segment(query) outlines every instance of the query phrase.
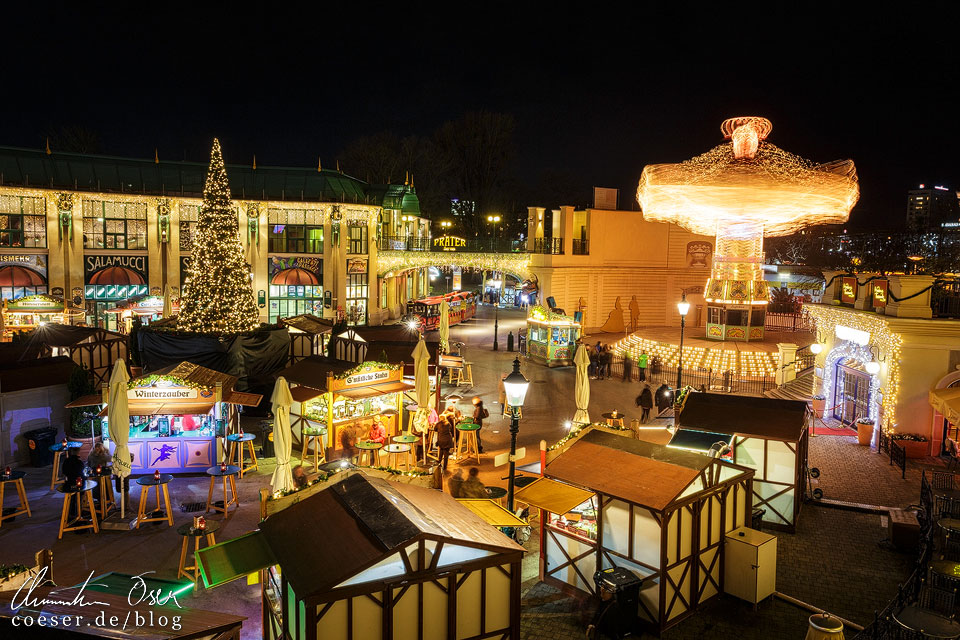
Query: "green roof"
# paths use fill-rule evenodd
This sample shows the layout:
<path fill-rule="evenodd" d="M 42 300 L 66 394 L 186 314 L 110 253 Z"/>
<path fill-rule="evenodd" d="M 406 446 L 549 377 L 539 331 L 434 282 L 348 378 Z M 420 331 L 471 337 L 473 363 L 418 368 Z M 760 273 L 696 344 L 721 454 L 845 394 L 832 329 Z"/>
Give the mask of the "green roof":
<path fill-rule="evenodd" d="M 201 197 L 207 169 L 206 163 L 124 158 L 59 152 L 48 154 L 41 150 L 0 147 L 0 185 L 98 192 L 191 197 Z M 389 208 L 401 208 L 412 213 L 414 205 L 406 203 L 409 197 L 415 202 L 415 212 L 419 216 L 419 204 L 412 189 L 404 185 L 372 185 L 337 171 L 302 168 L 234 165 L 226 166 L 233 198 L 247 200 L 342 202 L 367 204 Z"/>

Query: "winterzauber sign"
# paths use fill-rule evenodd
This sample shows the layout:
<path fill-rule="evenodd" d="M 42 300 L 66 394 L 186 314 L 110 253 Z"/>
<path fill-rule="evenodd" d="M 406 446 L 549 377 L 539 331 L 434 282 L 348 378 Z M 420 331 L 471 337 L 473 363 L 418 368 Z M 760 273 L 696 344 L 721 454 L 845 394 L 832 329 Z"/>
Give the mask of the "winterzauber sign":
<path fill-rule="evenodd" d="M 128 390 L 128 398 L 133 399 L 142 399 L 153 400 L 158 399 L 167 400 L 194 399 L 198 399 L 198 390 L 194 388 L 138 388 Z"/>

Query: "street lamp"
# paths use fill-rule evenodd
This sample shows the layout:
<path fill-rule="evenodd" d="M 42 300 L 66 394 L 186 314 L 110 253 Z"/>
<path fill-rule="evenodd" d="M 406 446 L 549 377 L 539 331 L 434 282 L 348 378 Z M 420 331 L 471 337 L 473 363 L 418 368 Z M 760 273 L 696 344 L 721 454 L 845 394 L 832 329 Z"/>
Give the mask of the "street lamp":
<path fill-rule="evenodd" d="M 685 325 L 685 317 L 689 311 L 690 305 L 685 298 L 685 292 L 683 292 L 681 301 L 677 303 L 678 312 L 681 318 L 681 329 L 678 364 L 677 377 L 677 393 L 679 393 L 682 386 L 682 366 L 683 344 Z"/>
<path fill-rule="evenodd" d="M 493 350 L 498 351 L 498 313 L 503 281 L 503 275 L 501 272 L 500 285 L 497 292 L 497 298 L 495 302 L 495 320 L 494 335 Z M 493 214 L 487 216 L 487 223 L 495 225 L 499 225 L 501 219 L 500 215 Z M 498 253 L 498 233 L 499 226 L 494 226 L 494 253 Z"/>
<path fill-rule="evenodd" d="M 513 514 L 514 508 L 515 460 L 517 436 L 519 429 L 519 413 L 524 401 L 530 382 L 521 374 L 519 357 L 516 357 L 513 364 L 513 371 L 503 381 L 506 402 L 511 410 L 511 424 L 510 428 L 511 440 L 509 459 L 509 474 L 507 500 L 507 509 Z"/>

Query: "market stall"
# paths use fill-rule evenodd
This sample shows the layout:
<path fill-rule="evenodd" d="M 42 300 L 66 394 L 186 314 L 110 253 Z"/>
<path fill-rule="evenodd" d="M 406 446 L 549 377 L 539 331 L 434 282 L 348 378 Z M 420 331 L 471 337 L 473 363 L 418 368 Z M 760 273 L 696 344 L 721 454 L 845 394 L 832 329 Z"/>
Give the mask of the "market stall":
<path fill-rule="evenodd" d="M 162 318 L 164 299 L 160 296 L 148 296 L 135 300 L 131 300 L 121 306 L 106 310 L 104 314 L 115 315 L 119 320 L 115 322 L 117 327 L 125 326 L 125 332 L 129 334 L 134 317 L 139 317 L 144 324 L 149 324 Z M 172 302 L 173 314 L 177 314 L 179 310 L 179 299 Z"/>
<path fill-rule="evenodd" d="M 385 428 L 388 439 L 400 433 L 404 391 L 413 390 L 415 386 L 403 380 L 403 364 L 368 361 L 355 365 L 351 363 L 311 355 L 279 373 L 292 385 L 291 429 L 300 439 L 304 428 L 325 432 L 324 443 L 328 460 L 343 457 L 344 442 L 364 440 L 372 427 L 377 421 Z"/>
<path fill-rule="evenodd" d="M 3 300 L 3 335 L 8 337 L 14 333 L 23 331 L 28 332 L 47 322 L 69 324 L 69 312 L 65 313 L 65 307 L 63 299 L 41 294 L 35 294 L 11 300 Z"/>
<path fill-rule="evenodd" d="M 573 317 L 555 313 L 540 304 L 529 308 L 526 322 L 527 326 L 527 357 L 548 367 L 572 365 L 577 341 L 581 334 L 581 326 Z"/>
<path fill-rule="evenodd" d="M 187 362 L 130 380 L 127 393 L 129 408 L 129 450 L 133 455 L 132 474 L 140 474 L 159 470 L 164 473 L 201 472 L 219 461 L 217 438 L 236 429 L 239 406 L 258 406 L 261 395 L 234 391 L 237 378 Z M 67 407 L 102 405 L 99 415 L 104 441 L 109 439 L 107 416 L 108 387 L 104 384 L 102 394 L 84 397 L 69 403 Z"/>
<path fill-rule="evenodd" d="M 290 343 L 289 363 L 294 364 L 300 360 L 313 355 L 321 356 L 325 354 L 330 337 L 333 321 L 310 314 L 301 314 L 296 316 L 279 319 L 277 323 L 288 328 Z"/>
<path fill-rule="evenodd" d="M 703 453 L 719 442 L 726 442 L 730 449 L 725 455 L 731 462 L 755 470 L 753 486 L 753 509 L 764 509 L 763 521 L 774 528 L 794 531 L 803 501 L 803 493 L 805 488 L 808 446 L 808 407 L 804 401 L 710 393 L 688 393 L 676 422 L 678 427 L 669 445 Z"/>
<path fill-rule="evenodd" d="M 639 616 L 657 634 L 693 613 L 700 605 L 722 592 L 723 535 L 749 522 L 753 470 L 697 454 L 684 452 L 592 429 L 547 463 L 544 478 L 516 492 L 516 500 L 541 509 L 540 577 L 549 584 L 593 595 L 594 591 L 593 573 L 597 570 L 623 566 L 641 577 Z"/>
<path fill-rule="evenodd" d="M 272 640 L 419 638 L 426 640 L 454 638 L 520 638 L 521 562 L 524 549 L 443 492 L 412 485 L 393 483 L 356 474 L 266 518 L 255 532 L 200 550 L 197 555 L 206 587 L 214 587 L 260 570 L 263 604 L 263 637 Z M 302 545 L 304 532 L 311 532 L 311 545 Z"/>

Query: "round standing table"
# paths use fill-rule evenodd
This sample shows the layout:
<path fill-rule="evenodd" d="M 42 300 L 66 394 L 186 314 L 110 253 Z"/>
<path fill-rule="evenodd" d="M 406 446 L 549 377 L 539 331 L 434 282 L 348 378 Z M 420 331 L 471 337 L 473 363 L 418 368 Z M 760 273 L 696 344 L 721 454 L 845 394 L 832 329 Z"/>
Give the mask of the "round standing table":
<path fill-rule="evenodd" d="M 367 457 L 369 462 L 369 466 L 375 466 L 376 458 L 374 452 L 380 450 L 383 446 L 380 442 L 365 441 L 363 442 L 357 442 L 356 447 L 361 450 L 358 459 L 358 464 L 362 466 L 362 464 L 365 454 Z"/>
<path fill-rule="evenodd" d="M 205 521 L 205 529 L 194 529 L 192 522 L 184 524 L 177 528 L 177 533 L 183 537 L 177 577 L 183 576 L 199 585 L 198 575 L 199 571 L 199 564 L 195 555 L 201 549 L 200 542 L 202 537 L 206 539 L 206 546 L 216 545 L 214 533 L 220 528 L 220 524 L 217 520 Z M 190 538 L 194 539 L 194 564 L 190 566 L 185 565 Z"/>
<path fill-rule="evenodd" d="M 49 450 L 54 453 L 52 473 L 50 489 L 54 490 L 58 482 L 62 482 L 64 479 L 60 477 L 60 468 L 61 456 L 67 453 L 68 449 L 78 449 L 83 446 L 81 442 L 71 441 L 67 441 L 65 447 L 63 442 L 49 446 Z"/>
<path fill-rule="evenodd" d="M 409 444 L 397 443 L 392 443 L 383 447 L 383 452 L 388 453 L 388 465 L 391 455 L 393 460 L 392 468 L 399 469 L 398 457 L 402 454 L 406 454 L 404 457 L 404 465 L 408 470 L 410 466 L 409 458 L 413 448 Z"/>
<path fill-rule="evenodd" d="M 624 414 L 620 412 L 616 412 L 603 413 L 602 415 L 607 425 L 611 426 L 615 426 L 624 427 L 623 421 L 624 419 Z"/>
<path fill-rule="evenodd" d="M 922 637 L 929 639 L 954 639 L 960 637 L 960 623 L 925 609 L 915 606 L 908 606 L 893 615 L 894 620 L 901 626 L 912 631 L 921 632 Z"/>
<path fill-rule="evenodd" d="M 96 534 L 99 530 L 92 494 L 92 490 L 96 485 L 95 481 L 85 480 L 81 486 L 66 488 L 65 483 L 57 487 L 57 491 L 64 494 L 64 501 L 62 509 L 58 539 L 62 539 L 63 532 L 83 530 L 92 528 Z M 92 520 L 88 523 L 82 519 L 82 503 L 85 494 Z M 69 520 L 69 514 L 71 503 L 76 498 L 77 517 L 73 520 Z"/>
<path fill-rule="evenodd" d="M 243 478 L 244 473 L 258 468 L 258 464 L 252 441 L 256 438 L 255 434 L 249 433 L 228 434 L 227 439 L 230 446 L 227 461 L 233 461 L 235 452 L 236 452 L 236 465 L 239 469 L 239 478 Z M 249 453 L 251 462 L 247 463 L 244 460 L 244 452 L 245 448 Z"/>
<path fill-rule="evenodd" d="M 173 521 L 167 484 L 174 478 L 171 474 L 161 474 L 158 480 L 153 475 L 143 476 L 136 479 L 136 483 L 142 487 L 140 497 L 136 526 L 137 530 L 142 523 L 167 521 L 169 526 L 173 526 Z M 155 487 L 157 503 L 157 509 L 155 513 L 159 512 L 159 515 L 146 515 L 146 505 L 151 487 Z M 161 506 L 161 492 L 163 496 L 163 502 L 166 508 L 165 514 Z"/>
<path fill-rule="evenodd" d="M 467 419 L 457 424 L 456 428 L 460 433 L 457 443 L 457 453 L 456 458 L 458 462 L 462 462 L 464 459 L 472 457 L 476 459 L 478 464 L 480 463 L 480 457 L 477 439 L 477 433 L 481 427 L 471 419 Z"/>
<path fill-rule="evenodd" d="M 326 462 L 324 447 L 324 437 L 327 433 L 327 429 L 321 429 L 306 427 L 301 430 L 302 446 L 301 457 L 302 464 L 306 459 L 311 444 L 313 448 L 313 465 L 315 469 L 319 469 L 321 459 Z"/>
<path fill-rule="evenodd" d="M 210 483 L 206 508 L 206 512 L 215 511 L 220 511 L 226 515 L 231 504 L 239 506 L 239 502 L 237 492 L 235 479 L 240 471 L 240 467 L 233 465 L 226 465 L 225 469 L 221 470 L 221 466 L 217 465 L 208 468 L 205 473 L 210 476 Z M 217 478 L 221 478 L 223 489 L 223 504 L 222 508 L 216 505 L 213 501 L 213 495 Z M 232 498 L 228 499 L 227 489 L 229 485 Z"/>
<path fill-rule="evenodd" d="M 92 468 L 89 477 L 96 480 L 98 487 L 98 491 L 99 513 L 101 520 L 105 519 L 110 511 L 116 508 L 116 503 L 115 496 L 111 482 L 112 470 L 112 465 L 101 466 L 101 471 L 99 475 Z"/>

